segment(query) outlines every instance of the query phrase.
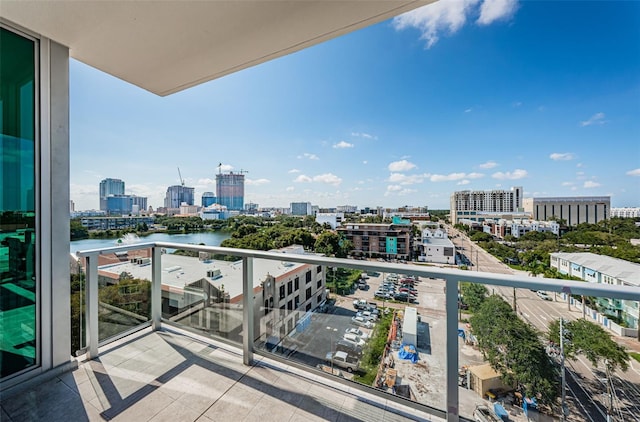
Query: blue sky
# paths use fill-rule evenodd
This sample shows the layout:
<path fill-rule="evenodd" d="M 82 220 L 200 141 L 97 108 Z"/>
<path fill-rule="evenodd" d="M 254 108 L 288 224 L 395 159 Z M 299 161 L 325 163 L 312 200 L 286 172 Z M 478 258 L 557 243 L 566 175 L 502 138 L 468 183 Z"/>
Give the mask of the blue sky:
<path fill-rule="evenodd" d="M 78 209 L 98 208 L 98 182 L 107 177 L 124 179 L 127 193 L 147 196 L 153 208 L 161 206 L 167 186 L 178 183 L 178 165 L 187 185 L 195 187 L 198 205 L 203 191 L 215 191 L 215 175 L 220 161 L 226 170 L 246 170 L 245 200 L 264 206 L 288 206 L 291 201 L 308 201 L 325 208 L 338 205 L 381 206 L 425 205 L 432 209 L 449 208 L 449 195 L 456 190 L 485 190 L 523 185 L 526 197 L 611 195 L 612 207 L 640 206 L 640 2 L 472 0 L 440 1 L 411 13 L 162 99 L 73 60 L 71 64 L 71 197 Z"/>

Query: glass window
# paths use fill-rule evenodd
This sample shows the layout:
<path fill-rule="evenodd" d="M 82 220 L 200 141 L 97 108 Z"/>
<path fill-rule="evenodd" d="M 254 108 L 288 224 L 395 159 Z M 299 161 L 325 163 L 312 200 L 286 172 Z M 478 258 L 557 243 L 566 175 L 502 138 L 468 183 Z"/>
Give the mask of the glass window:
<path fill-rule="evenodd" d="M 0 265 L 0 311 L 3 325 L 0 340 L 0 377 L 6 377 L 36 364 L 36 258 L 35 227 L 35 42 L 0 27 Z"/>

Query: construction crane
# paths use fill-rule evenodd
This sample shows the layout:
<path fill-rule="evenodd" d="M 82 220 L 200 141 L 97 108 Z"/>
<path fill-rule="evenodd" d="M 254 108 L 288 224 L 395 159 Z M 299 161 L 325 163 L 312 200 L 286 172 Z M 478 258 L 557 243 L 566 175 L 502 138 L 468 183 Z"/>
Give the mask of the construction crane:
<path fill-rule="evenodd" d="M 184 180 L 181 175 L 181 173 L 179 167 L 177 167 L 179 175 L 179 178 L 182 186 L 185 186 L 185 184 Z"/>

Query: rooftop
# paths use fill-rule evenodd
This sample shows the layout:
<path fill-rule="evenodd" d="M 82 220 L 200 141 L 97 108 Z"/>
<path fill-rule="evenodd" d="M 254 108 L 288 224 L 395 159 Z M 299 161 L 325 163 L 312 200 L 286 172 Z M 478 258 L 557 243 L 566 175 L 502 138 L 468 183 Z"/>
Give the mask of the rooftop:
<path fill-rule="evenodd" d="M 551 257 L 557 257 L 616 278 L 625 282 L 631 285 L 640 286 L 640 264 L 636 264 L 628 261 L 602 255 L 598 255 L 590 252 L 564 253 L 557 253 L 551 253 Z"/>

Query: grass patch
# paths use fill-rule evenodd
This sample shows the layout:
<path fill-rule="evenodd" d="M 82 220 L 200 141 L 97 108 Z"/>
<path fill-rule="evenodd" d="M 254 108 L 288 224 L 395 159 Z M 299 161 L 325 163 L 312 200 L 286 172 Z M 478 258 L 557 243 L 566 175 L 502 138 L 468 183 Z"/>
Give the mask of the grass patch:
<path fill-rule="evenodd" d="M 630 352 L 629 355 L 634 359 L 639 362 L 640 362 L 640 353 L 636 352 Z"/>
<path fill-rule="evenodd" d="M 372 335 L 364 351 L 361 362 L 360 369 L 360 374 L 354 375 L 354 381 L 371 386 L 375 380 L 380 362 L 387 342 L 387 339 L 393 316 L 393 313 L 385 314 L 383 312 L 380 319 L 373 330 Z"/>

